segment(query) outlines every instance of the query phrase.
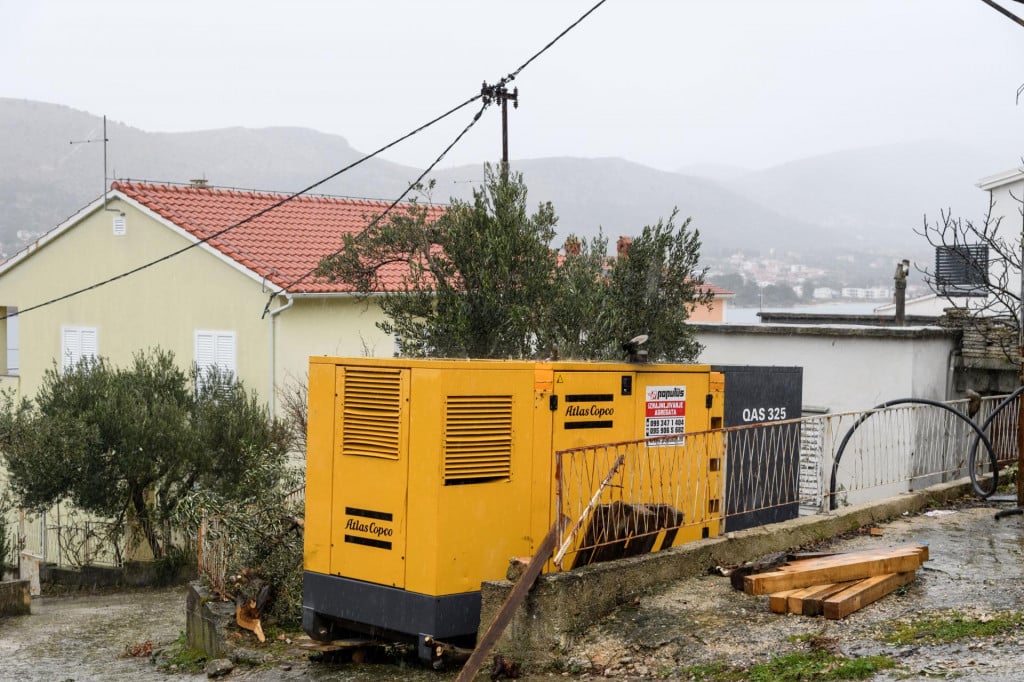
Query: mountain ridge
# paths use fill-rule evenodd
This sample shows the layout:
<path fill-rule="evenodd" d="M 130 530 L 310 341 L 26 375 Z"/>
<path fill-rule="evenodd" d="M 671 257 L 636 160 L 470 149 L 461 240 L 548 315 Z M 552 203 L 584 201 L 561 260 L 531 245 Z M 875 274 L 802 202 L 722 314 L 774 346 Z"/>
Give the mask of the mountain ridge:
<path fill-rule="evenodd" d="M 550 157 L 512 160 L 512 169 L 523 173 L 531 204 L 551 200 L 559 219 L 558 242 L 572 232 L 589 238 L 601 230 L 610 238 L 634 233 L 679 209 L 680 220 L 691 216 L 709 257 L 744 251 L 749 253 L 798 252 L 807 256 L 829 249 L 883 254 L 928 250 L 912 229 L 933 206 L 948 203 L 966 211 L 974 196 L 980 209 L 984 201 L 973 182 L 1008 164 L 995 164 L 991 154 L 973 153 L 956 145 L 936 142 L 862 148 L 791 161 L 768 169 L 744 172 L 728 180 L 655 169 L 623 158 Z M 211 185 L 287 193 L 297 191 L 364 157 L 343 137 L 293 125 L 254 129 L 238 126 L 189 132 L 149 132 L 108 119 L 108 176 L 160 182 L 182 182 L 205 177 Z M 10 253 L 58 224 L 102 194 L 103 149 L 101 144 L 68 145 L 70 141 L 102 138 L 102 118 L 64 105 L 0 97 L 0 126 L 9 133 L 9 144 L 0 147 L 0 251 Z M 392 200 L 422 171 L 376 157 L 313 189 L 318 194 Z M 450 196 L 468 200 L 483 179 L 483 164 L 444 168 L 433 173 L 435 201 L 447 202 Z M 724 161 L 717 169 L 743 170 Z M 905 183 L 907 177 L 926 178 L 928 182 Z M 966 178 L 987 163 L 982 173 Z"/>

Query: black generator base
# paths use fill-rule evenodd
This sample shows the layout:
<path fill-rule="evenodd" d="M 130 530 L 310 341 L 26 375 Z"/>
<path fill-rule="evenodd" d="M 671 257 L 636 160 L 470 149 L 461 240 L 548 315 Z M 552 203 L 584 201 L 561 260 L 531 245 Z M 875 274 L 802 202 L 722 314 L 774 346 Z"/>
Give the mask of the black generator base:
<path fill-rule="evenodd" d="M 475 639 L 480 620 L 481 596 L 479 591 L 439 596 L 433 596 L 341 577 L 306 571 L 303 578 L 303 605 L 302 628 L 313 640 L 324 641 L 341 638 L 346 630 L 393 640 L 418 642 L 420 658 L 429 659 L 429 653 L 422 640 L 427 636 L 444 641 Z"/>

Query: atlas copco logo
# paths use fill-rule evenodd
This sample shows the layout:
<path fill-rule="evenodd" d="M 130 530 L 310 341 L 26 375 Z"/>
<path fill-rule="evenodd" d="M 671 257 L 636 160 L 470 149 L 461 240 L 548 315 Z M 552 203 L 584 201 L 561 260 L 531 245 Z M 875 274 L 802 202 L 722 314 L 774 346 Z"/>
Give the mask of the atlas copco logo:
<path fill-rule="evenodd" d="M 685 389 L 681 387 L 675 387 L 668 389 L 661 388 L 657 389 L 648 389 L 647 396 L 647 400 L 663 400 L 675 398 L 685 398 Z"/>
<path fill-rule="evenodd" d="M 375 522 L 365 523 L 359 521 L 353 518 L 349 518 L 346 524 L 346 530 L 353 530 L 358 532 L 378 536 L 390 537 L 394 534 L 392 529 L 377 525 Z"/>
<path fill-rule="evenodd" d="M 566 408 L 565 417 L 606 417 L 614 415 L 614 408 L 610 407 L 604 407 L 593 404 L 588 406 L 570 405 Z"/>

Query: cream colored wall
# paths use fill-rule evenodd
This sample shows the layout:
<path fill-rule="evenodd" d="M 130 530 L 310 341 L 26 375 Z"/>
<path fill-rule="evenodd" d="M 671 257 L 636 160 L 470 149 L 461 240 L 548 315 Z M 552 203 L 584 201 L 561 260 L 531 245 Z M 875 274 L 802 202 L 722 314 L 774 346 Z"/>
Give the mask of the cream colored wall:
<path fill-rule="evenodd" d="M 326 297 L 296 298 L 293 306 L 279 314 L 276 323 L 276 344 L 275 373 L 279 387 L 292 378 L 305 382 L 310 356 L 369 357 L 392 357 L 394 350 L 393 338 L 382 333 L 375 324 L 385 318 L 372 298 L 360 302 L 352 296 Z"/>
<path fill-rule="evenodd" d="M 135 351 L 157 345 L 172 351 L 183 366 L 190 366 L 194 358 L 194 333 L 195 329 L 236 331 L 238 376 L 251 388 L 268 395 L 268 323 L 261 318 L 266 299 L 260 284 L 199 246 L 158 265 L 118 281 L 49 306 L 20 315 L 19 335 L 21 394 L 34 396 L 44 371 L 60 358 L 61 328 L 65 325 L 97 327 L 98 352 L 118 365 L 126 365 Z M 115 199 L 109 206 L 126 211 L 127 234 L 114 237 L 111 226 L 116 213 L 97 210 L 0 276 L 0 305 L 15 305 L 21 310 L 129 270 L 188 245 L 188 240 L 126 203 Z"/>
<path fill-rule="evenodd" d="M 7 365 L 7 320 L 0 320 L 0 376 L 8 375 L 9 371 Z M 0 300 L 0 316 L 6 315 L 8 311 L 4 303 Z"/>

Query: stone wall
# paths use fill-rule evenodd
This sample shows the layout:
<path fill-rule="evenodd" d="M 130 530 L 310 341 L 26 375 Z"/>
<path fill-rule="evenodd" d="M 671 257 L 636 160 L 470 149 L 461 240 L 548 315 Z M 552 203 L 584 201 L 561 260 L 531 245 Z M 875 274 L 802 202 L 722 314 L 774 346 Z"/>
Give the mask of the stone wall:
<path fill-rule="evenodd" d="M 174 568 L 150 561 L 129 561 L 121 567 L 86 566 L 75 569 L 58 567 L 53 564 L 44 564 L 40 566 L 39 575 L 40 582 L 84 589 L 123 587 L 146 587 L 179 584 L 195 577 L 195 568 L 190 565 Z"/>

